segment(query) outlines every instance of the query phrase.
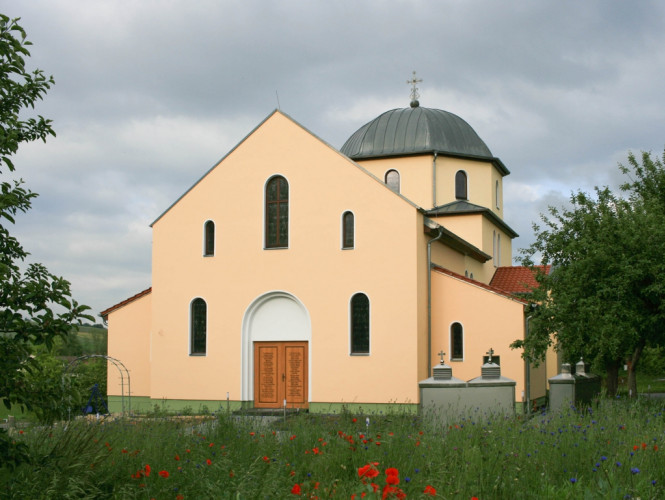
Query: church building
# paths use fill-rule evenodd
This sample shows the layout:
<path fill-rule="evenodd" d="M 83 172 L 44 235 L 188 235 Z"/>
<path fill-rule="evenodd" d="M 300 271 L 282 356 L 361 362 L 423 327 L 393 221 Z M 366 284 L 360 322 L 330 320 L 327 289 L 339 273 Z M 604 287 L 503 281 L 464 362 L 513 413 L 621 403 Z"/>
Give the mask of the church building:
<path fill-rule="evenodd" d="M 284 113 L 276 109 L 152 223 L 152 286 L 100 313 L 108 322 L 108 354 L 127 369 L 122 373 L 110 362 L 108 373 L 109 408 L 119 412 L 131 397 L 131 410 L 148 410 L 159 404 L 174 410 L 185 408 L 302 408 L 314 412 L 382 409 L 392 405 L 415 411 L 419 403 L 419 381 L 429 378 L 442 353 L 457 379 L 467 380 L 477 377 L 490 347 L 504 377 L 515 379 L 517 404 L 545 397 L 547 377 L 556 374 L 556 366 L 528 366 L 509 344 L 527 334 L 529 306 L 524 297 L 534 280 L 530 269 L 511 266 L 514 231 L 504 220 L 503 184 L 510 171 L 462 118 L 444 110 L 421 107 L 414 96 L 410 107 L 387 111 L 355 131 L 338 151 Z"/>

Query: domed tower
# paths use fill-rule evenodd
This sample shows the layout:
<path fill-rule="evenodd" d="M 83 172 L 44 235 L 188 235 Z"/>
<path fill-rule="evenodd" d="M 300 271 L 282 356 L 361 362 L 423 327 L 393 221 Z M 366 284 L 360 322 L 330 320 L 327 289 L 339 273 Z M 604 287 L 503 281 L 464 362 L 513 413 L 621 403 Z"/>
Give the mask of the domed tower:
<path fill-rule="evenodd" d="M 465 120 L 448 111 L 422 107 L 412 94 L 411 106 L 387 111 L 358 129 L 342 146 L 341 151 L 384 182 L 392 189 L 421 207 L 428 217 L 492 257 L 493 267 L 511 264 L 511 240 L 518 235 L 503 221 L 503 178 L 510 173 L 501 160 L 493 155 L 485 143 Z"/>

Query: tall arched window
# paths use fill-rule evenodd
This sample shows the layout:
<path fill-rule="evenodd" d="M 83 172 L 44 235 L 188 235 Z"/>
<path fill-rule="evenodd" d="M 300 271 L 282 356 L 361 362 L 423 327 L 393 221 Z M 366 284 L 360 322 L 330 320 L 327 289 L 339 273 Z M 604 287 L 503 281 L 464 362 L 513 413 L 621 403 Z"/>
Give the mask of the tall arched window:
<path fill-rule="evenodd" d="M 209 220 L 204 223 L 204 256 L 213 256 L 215 251 L 215 225 L 213 221 Z"/>
<path fill-rule="evenodd" d="M 463 360 L 464 356 L 464 339 L 463 328 L 460 323 L 456 322 L 451 325 L 450 335 L 451 349 L 451 360 Z"/>
<path fill-rule="evenodd" d="M 456 199 L 467 200 L 468 198 L 467 175 L 464 171 L 461 170 L 456 172 L 455 177 L 455 195 Z"/>
<path fill-rule="evenodd" d="M 190 354 L 195 355 L 199 355 L 206 354 L 207 330 L 207 304 L 202 298 L 196 298 L 191 302 L 190 309 Z"/>
<path fill-rule="evenodd" d="M 392 190 L 397 193 L 400 193 L 400 174 L 395 170 L 391 169 L 386 172 L 385 177 L 385 184 Z"/>
<path fill-rule="evenodd" d="M 345 211 L 342 217 L 342 249 L 354 249 L 355 239 L 354 214 L 349 211 Z"/>
<path fill-rule="evenodd" d="M 285 178 L 281 176 L 275 176 L 269 180 L 266 186 L 265 205 L 265 248 L 288 248 L 289 205 L 289 191 L 288 184 Z"/>
<path fill-rule="evenodd" d="M 368 297 L 363 293 L 357 293 L 351 298 L 350 307 L 351 350 L 351 354 L 369 354 L 370 336 L 370 306 Z"/>

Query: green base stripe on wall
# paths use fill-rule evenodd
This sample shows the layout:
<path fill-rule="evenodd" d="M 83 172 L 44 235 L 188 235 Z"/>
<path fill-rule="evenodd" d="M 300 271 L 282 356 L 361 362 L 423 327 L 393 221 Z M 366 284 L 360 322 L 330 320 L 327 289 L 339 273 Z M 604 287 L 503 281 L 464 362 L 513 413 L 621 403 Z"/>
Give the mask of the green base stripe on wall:
<path fill-rule="evenodd" d="M 150 413 L 158 414 L 163 412 L 168 413 L 199 415 L 216 413 L 222 411 L 235 411 L 243 408 L 243 402 L 237 401 L 215 400 L 186 400 L 164 399 L 153 399 L 149 397 L 141 396 L 133 396 L 129 397 L 124 397 L 124 410 L 127 414 L 131 409 L 131 413 L 145 414 Z M 123 413 L 123 398 L 120 396 L 108 396 L 108 405 L 110 413 Z"/>

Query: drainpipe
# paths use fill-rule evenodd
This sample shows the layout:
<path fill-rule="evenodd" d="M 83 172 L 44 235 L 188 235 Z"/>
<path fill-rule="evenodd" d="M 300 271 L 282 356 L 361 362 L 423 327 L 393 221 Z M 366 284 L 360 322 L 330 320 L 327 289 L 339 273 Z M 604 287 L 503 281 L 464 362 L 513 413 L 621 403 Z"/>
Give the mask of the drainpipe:
<path fill-rule="evenodd" d="M 433 189 L 432 187 L 433 203 L 433 208 L 437 207 L 436 185 L 436 162 L 438 154 L 437 152 L 434 152 L 433 163 L 432 167 Z"/>
<path fill-rule="evenodd" d="M 443 236 L 443 229 L 438 225 L 438 235 L 428 241 L 427 246 L 428 278 L 428 330 L 427 373 L 428 378 L 431 374 L 431 364 L 432 342 L 432 280 L 431 271 L 432 267 L 431 254 L 431 244 Z"/>
<path fill-rule="evenodd" d="M 525 389 L 526 395 L 525 400 L 527 408 L 527 415 L 531 415 L 530 394 L 530 362 L 527 358 L 525 369 Z M 533 313 L 526 318 L 525 325 L 525 340 L 529 335 L 529 323 L 533 316 Z"/>

